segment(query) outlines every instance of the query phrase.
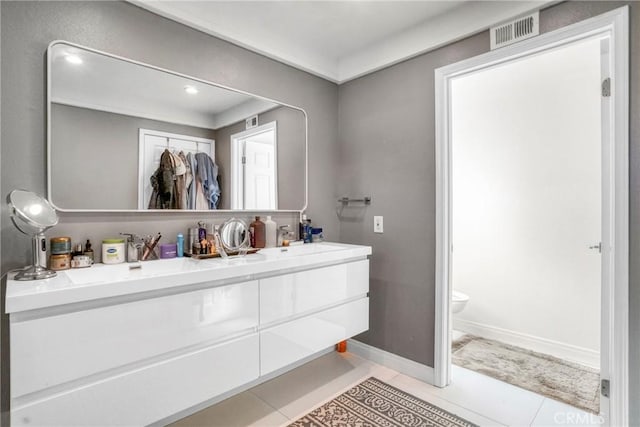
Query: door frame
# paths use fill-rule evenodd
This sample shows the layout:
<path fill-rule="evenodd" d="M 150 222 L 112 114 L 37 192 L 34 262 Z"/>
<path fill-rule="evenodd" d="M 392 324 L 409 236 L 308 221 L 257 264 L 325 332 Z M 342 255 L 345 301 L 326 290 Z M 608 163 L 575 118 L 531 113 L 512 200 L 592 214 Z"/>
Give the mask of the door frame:
<path fill-rule="evenodd" d="M 603 237 L 609 232 L 611 243 L 609 248 L 603 247 L 602 258 L 609 268 L 603 270 L 602 317 L 606 323 L 601 333 L 608 335 L 609 346 L 601 348 L 601 358 L 608 360 L 608 373 L 602 372 L 602 377 L 610 380 L 609 412 L 602 415 L 611 426 L 629 424 L 629 342 L 629 272 L 629 101 L 629 16 L 628 5 L 603 14 L 515 44 L 502 48 L 435 70 L 436 130 L 436 249 L 434 385 L 441 387 L 447 386 L 451 379 L 451 315 L 450 311 L 451 291 L 450 277 L 451 273 L 451 192 L 450 88 L 452 79 L 520 58 L 550 50 L 585 39 L 599 36 L 608 37 L 610 44 L 609 58 L 611 86 L 610 126 L 608 130 L 609 152 L 603 154 L 603 173 L 608 172 L 609 187 L 604 191 L 611 196 L 602 200 L 610 219 Z"/>

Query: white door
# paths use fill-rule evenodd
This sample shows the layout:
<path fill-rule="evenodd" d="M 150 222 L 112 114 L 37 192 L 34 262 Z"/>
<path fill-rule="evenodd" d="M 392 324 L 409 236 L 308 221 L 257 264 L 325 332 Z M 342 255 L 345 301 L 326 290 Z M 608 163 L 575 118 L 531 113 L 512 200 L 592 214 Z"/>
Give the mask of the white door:
<path fill-rule="evenodd" d="M 276 209 L 275 182 L 275 151 L 273 142 L 274 136 L 274 132 L 270 131 L 260 135 L 260 139 L 247 139 L 244 144 L 245 161 L 244 166 L 244 208 L 252 210 L 263 209 L 271 210 Z"/>
<path fill-rule="evenodd" d="M 232 209 L 263 210 L 277 210 L 277 139 L 276 122 L 272 122 L 231 136 L 232 148 L 232 180 L 231 184 L 232 198 Z"/>

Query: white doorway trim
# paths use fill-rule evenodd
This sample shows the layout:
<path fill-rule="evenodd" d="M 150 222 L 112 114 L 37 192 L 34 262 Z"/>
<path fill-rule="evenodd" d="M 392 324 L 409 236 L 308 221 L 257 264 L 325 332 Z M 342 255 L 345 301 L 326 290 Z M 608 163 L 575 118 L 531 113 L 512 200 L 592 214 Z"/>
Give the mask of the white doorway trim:
<path fill-rule="evenodd" d="M 451 161 L 450 118 L 451 109 L 450 86 L 452 79 L 526 56 L 544 52 L 577 41 L 598 36 L 608 38 L 610 42 L 611 109 L 609 135 L 609 153 L 603 153 L 603 161 L 608 160 L 602 167 L 610 186 L 603 191 L 610 196 L 603 206 L 610 219 L 607 230 L 603 229 L 603 242 L 608 232 L 610 243 L 609 248 L 603 248 L 603 254 L 609 266 L 607 277 L 603 277 L 603 327 L 603 336 L 608 336 L 609 343 L 601 348 L 601 358 L 608 360 L 609 372 L 602 372 L 601 376 L 610 380 L 611 385 L 608 414 L 603 415 L 610 426 L 629 425 L 629 374 L 628 359 L 629 319 L 628 292 L 629 188 L 628 184 L 629 172 L 628 138 L 629 126 L 629 84 L 628 80 L 629 54 L 629 12 L 627 6 L 565 27 L 461 62 L 440 68 L 435 71 L 436 116 L 436 253 L 434 385 L 441 387 L 448 385 L 451 379 L 451 317 L 450 310 L 451 288 L 450 282 L 451 264 L 450 254 L 451 240 L 451 204 L 450 195 Z"/>

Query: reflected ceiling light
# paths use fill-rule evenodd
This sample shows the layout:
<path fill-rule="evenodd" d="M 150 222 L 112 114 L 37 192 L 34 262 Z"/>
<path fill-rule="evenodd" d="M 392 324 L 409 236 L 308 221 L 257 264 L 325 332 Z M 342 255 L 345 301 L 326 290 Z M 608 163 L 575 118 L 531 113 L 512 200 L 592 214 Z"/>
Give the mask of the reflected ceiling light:
<path fill-rule="evenodd" d="M 65 57 L 66 61 L 72 64 L 77 65 L 81 64 L 84 62 L 83 61 L 78 55 L 72 54 L 67 54 Z"/>
<path fill-rule="evenodd" d="M 194 95 L 198 93 L 198 89 L 193 86 L 189 85 L 185 86 L 184 87 L 185 92 L 189 94 Z"/>
<path fill-rule="evenodd" d="M 35 216 L 39 215 L 43 211 L 43 207 L 42 204 L 33 204 L 31 205 L 26 207 L 26 211 Z"/>

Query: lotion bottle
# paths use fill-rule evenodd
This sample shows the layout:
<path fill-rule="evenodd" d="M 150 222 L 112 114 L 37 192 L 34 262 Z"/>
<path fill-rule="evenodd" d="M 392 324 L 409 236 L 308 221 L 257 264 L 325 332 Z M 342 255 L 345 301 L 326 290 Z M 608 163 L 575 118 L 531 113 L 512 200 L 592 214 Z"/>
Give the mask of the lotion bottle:
<path fill-rule="evenodd" d="M 275 221 L 273 221 L 271 216 L 267 216 L 265 223 L 264 221 L 265 227 L 265 248 L 276 247 L 277 237 L 277 225 Z"/>
<path fill-rule="evenodd" d="M 182 233 L 178 233 L 177 236 L 176 242 L 177 248 L 177 257 L 183 257 L 184 255 L 184 237 Z"/>

